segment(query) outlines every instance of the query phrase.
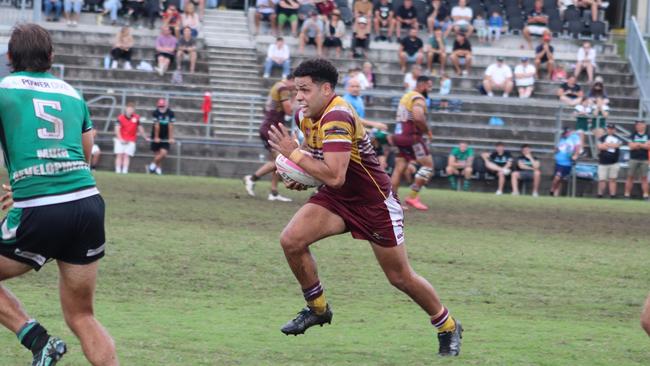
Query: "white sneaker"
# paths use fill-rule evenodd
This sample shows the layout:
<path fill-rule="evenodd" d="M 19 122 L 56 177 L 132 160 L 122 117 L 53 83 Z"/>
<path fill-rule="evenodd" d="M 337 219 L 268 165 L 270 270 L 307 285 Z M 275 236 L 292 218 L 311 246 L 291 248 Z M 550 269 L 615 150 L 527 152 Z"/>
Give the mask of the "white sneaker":
<path fill-rule="evenodd" d="M 270 76 L 270 75 L 265 73 L 263 76 L 264 79 L 268 79 Z"/>
<path fill-rule="evenodd" d="M 538 192 L 533 192 L 532 197 L 539 197 L 539 196 Z"/>
<path fill-rule="evenodd" d="M 117 60 L 113 60 L 111 64 L 111 69 L 117 69 L 118 67 L 118 62 Z"/>
<path fill-rule="evenodd" d="M 498 196 L 500 196 L 504 193 L 502 191 L 498 190 L 497 190 L 495 194 Z"/>
<path fill-rule="evenodd" d="M 255 197 L 255 190 L 254 192 L 255 185 L 255 181 L 252 180 L 252 175 L 246 175 L 243 179 L 246 191 L 249 196 Z M 271 200 L 270 196 L 269 194 L 269 200 Z"/>
<path fill-rule="evenodd" d="M 165 70 L 161 67 L 157 67 L 156 70 L 160 76 L 164 76 L 165 72 Z"/>
<path fill-rule="evenodd" d="M 468 71 L 467 70 L 463 70 L 462 72 L 462 76 L 467 76 L 468 75 Z"/>
<path fill-rule="evenodd" d="M 157 167 L 155 170 L 155 174 L 158 175 L 162 175 L 162 171 L 160 167 Z"/>
<path fill-rule="evenodd" d="M 291 202 L 292 202 L 292 199 L 278 194 L 276 195 L 271 194 L 273 193 L 269 193 L 268 198 L 269 201 Z"/>
<path fill-rule="evenodd" d="M 124 64 L 123 68 L 126 70 L 132 70 L 132 66 L 130 62 L 126 61 Z"/>
<path fill-rule="evenodd" d="M 487 95 L 490 97 L 493 97 L 495 95 L 491 92 L 490 91 Z"/>
<path fill-rule="evenodd" d="M 77 21 L 73 20 L 72 22 L 72 26 L 75 27 L 77 27 L 78 23 Z"/>
<path fill-rule="evenodd" d="M 66 25 L 70 27 L 71 25 L 72 27 L 72 21 L 68 20 L 66 21 Z"/>

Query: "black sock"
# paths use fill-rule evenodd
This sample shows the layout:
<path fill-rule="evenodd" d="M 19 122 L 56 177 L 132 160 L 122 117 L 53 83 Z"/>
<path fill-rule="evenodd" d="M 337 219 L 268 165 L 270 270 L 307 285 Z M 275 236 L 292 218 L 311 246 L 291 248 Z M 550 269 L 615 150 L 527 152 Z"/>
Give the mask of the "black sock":
<path fill-rule="evenodd" d="M 271 190 L 271 194 L 274 196 L 277 196 L 279 194 L 277 190 Z"/>
<path fill-rule="evenodd" d="M 260 179 L 259 178 L 259 177 L 254 174 L 251 176 L 251 180 L 254 182 Z"/>
<path fill-rule="evenodd" d="M 45 345 L 49 339 L 49 335 L 46 329 L 37 322 L 36 321 L 32 321 L 27 323 L 17 332 L 17 336 L 23 346 L 30 350 L 34 354 L 40 351 Z"/>

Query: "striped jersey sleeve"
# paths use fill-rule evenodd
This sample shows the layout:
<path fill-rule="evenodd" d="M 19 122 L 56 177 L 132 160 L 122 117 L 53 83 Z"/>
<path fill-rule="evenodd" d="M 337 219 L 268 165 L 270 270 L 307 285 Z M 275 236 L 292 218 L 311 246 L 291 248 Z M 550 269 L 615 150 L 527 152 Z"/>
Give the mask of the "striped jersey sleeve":
<path fill-rule="evenodd" d="M 348 111 L 335 109 L 330 111 L 322 118 L 323 144 L 323 152 L 347 152 L 352 150 L 352 145 L 355 133 L 355 119 Z"/>

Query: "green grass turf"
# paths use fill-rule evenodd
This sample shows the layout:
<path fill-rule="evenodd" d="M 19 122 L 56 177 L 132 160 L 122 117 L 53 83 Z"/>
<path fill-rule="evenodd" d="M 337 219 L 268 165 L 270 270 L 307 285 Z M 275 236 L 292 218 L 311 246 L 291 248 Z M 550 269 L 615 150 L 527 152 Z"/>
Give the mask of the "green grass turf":
<path fill-rule="evenodd" d="M 640 308 L 649 289 L 648 204 L 640 202 L 515 197 L 427 190 L 422 199 L 433 207 L 429 213 L 408 211 L 406 221 L 407 244 L 414 269 L 434 283 L 444 302 L 466 327 L 462 356 L 454 360 L 436 358 L 437 342 L 427 317 L 413 302 L 389 285 L 377 265 L 368 244 L 343 235 L 325 240 L 313 247 L 326 291 L 335 313 L 333 325 L 309 330 L 306 336 L 285 337 L 278 328 L 303 306 L 302 296 L 278 245 L 279 232 L 307 195 L 303 193 L 289 193 L 297 202 L 293 204 L 266 202 L 266 182 L 258 186 L 259 199 L 245 196 L 240 181 L 182 177 L 124 176 L 100 173 L 97 180 L 107 203 L 108 252 L 101 265 L 96 314 L 115 337 L 122 365 L 609 365 L 650 365 L 650 341 L 637 324 Z M 40 320 L 53 334 L 63 337 L 71 348 L 61 365 L 85 365 L 78 342 L 62 322 L 56 288 L 56 265 L 50 264 L 40 272 L 9 281 L 5 284 L 21 298 L 30 315 Z M 0 365 L 27 365 L 30 357 L 9 331 L 0 332 Z"/>

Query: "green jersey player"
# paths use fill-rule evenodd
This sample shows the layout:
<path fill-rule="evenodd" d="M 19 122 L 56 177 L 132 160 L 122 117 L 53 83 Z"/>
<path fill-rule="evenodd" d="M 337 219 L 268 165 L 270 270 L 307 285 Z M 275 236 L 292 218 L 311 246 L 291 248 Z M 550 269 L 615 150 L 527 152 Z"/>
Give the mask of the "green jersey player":
<path fill-rule="evenodd" d="M 66 351 L 66 343 L 55 337 L 51 337 L 43 326 L 26 314 L 18 300 L 1 284 L 4 280 L 21 275 L 32 269 L 38 270 L 49 260 L 57 260 L 60 277 L 60 298 L 66 323 L 79 339 L 86 358 L 92 365 L 118 365 L 114 344 L 108 333 L 95 318 L 93 312 L 93 300 L 99 259 L 104 256 L 104 203 L 97 189 L 88 164 L 93 143 L 92 126 L 86 104 L 80 95 L 71 86 L 48 73 L 52 60 L 52 42 L 47 31 L 36 24 L 21 24 L 12 31 L 7 53 L 12 73 L 0 80 L 0 139 L 11 186 L 3 186 L 6 192 L 1 198 L 3 210 L 14 204 L 0 225 L 0 323 L 15 333 L 22 344 L 33 353 L 33 365 L 54 365 Z"/>

